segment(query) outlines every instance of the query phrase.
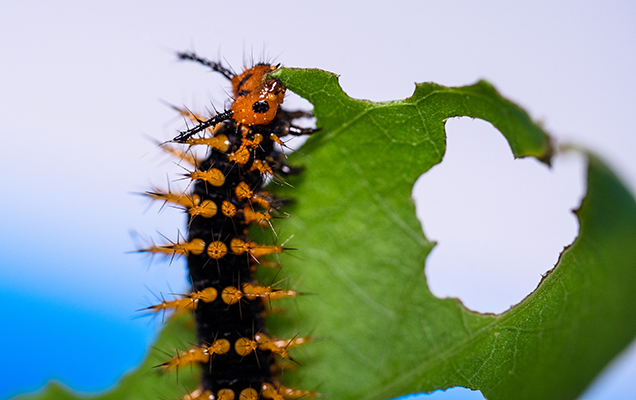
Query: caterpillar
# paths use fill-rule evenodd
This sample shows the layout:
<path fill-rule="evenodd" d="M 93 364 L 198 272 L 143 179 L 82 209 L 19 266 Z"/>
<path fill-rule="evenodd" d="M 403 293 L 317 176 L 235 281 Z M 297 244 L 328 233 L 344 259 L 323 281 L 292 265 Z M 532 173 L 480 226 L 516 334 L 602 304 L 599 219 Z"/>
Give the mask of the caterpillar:
<path fill-rule="evenodd" d="M 250 226 L 272 227 L 272 220 L 284 202 L 263 190 L 264 183 L 300 171 L 285 164 L 283 152 L 276 146 L 284 146 L 283 138 L 288 135 L 297 136 L 314 133 L 318 129 L 298 127 L 293 120 L 311 116 L 310 112 L 282 110 L 286 89 L 280 81 L 267 76 L 280 66 L 259 63 L 236 74 L 219 63 L 202 58 L 192 52 L 177 53 L 178 59 L 196 62 L 226 77 L 232 85 L 232 103 L 227 109 L 206 119 L 179 107 L 173 108 L 194 125 L 161 146 L 188 166 L 185 178 L 191 180 L 189 193 L 175 193 L 154 188 L 144 194 L 153 199 L 171 204 L 186 211 L 188 232 L 184 240 L 149 246 L 138 251 L 187 258 L 191 292 L 145 308 L 146 312 L 194 312 L 198 344 L 155 367 L 162 370 L 194 365 L 201 365 L 201 386 L 183 399 L 255 400 L 261 398 L 279 400 L 286 398 L 317 397 L 317 392 L 283 387 L 278 380 L 280 369 L 279 360 L 293 360 L 287 350 L 313 341 L 310 337 L 276 338 L 270 336 L 265 326 L 265 314 L 270 302 L 282 298 L 292 298 L 300 294 L 292 290 L 285 290 L 256 282 L 254 276 L 256 269 L 274 265 L 267 257 L 287 250 L 284 245 L 270 245 L 255 243 L 250 236 Z M 200 161 L 190 149 L 196 146 L 207 146 L 207 157 Z"/>

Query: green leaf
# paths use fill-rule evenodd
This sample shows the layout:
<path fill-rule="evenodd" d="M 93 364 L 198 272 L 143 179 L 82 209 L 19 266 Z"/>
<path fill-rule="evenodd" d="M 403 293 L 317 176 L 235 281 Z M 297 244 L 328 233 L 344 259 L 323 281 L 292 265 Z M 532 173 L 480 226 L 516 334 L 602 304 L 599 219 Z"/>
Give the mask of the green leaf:
<path fill-rule="evenodd" d="M 199 372 L 196 368 L 187 368 L 176 371 L 161 372 L 152 368 L 170 359 L 175 353 L 175 349 L 182 351 L 191 347 L 191 343 L 196 343 L 194 332 L 194 320 L 189 314 L 178 318 L 174 318 L 165 327 L 143 363 L 134 371 L 122 378 L 114 388 L 102 394 L 90 396 L 84 393 L 76 393 L 55 382 L 49 382 L 42 392 L 16 398 L 15 400 L 68 400 L 85 399 L 114 400 L 163 399 L 167 400 L 180 398 L 197 387 Z"/>
<path fill-rule="evenodd" d="M 294 204 L 285 210 L 294 216 L 276 224 L 280 237 L 295 235 L 289 245 L 300 250 L 280 255 L 284 269 L 296 291 L 312 294 L 275 304 L 287 306 L 288 313 L 272 313 L 267 323 L 276 336 L 310 335 L 320 340 L 290 351 L 301 366 L 287 363 L 282 378 L 290 386 L 318 390 L 330 399 L 381 399 L 457 386 L 480 389 L 488 399 L 572 399 L 582 392 L 596 374 L 636 336 L 636 319 L 632 314 L 636 300 L 636 203 L 618 179 L 595 157 L 589 156 L 588 193 L 578 213 L 581 235 L 562 255 L 556 268 L 545 277 L 537 290 L 515 307 L 500 315 L 483 315 L 466 310 L 457 300 L 436 298 L 430 293 L 422 267 L 434 244 L 425 239 L 410 196 L 417 177 L 441 161 L 445 148 L 444 122 L 450 117 L 467 116 L 488 120 L 503 133 L 516 157 L 532 156 L 549 163 L 551 148 L 547 135 L 520 108 L 501 97 L 488 83 L 481 82 L 469 87 L 449 88 L 430 83 L 418 85 L 413 96 L 405 100 L 379 103 L 351 99 L 341 90 L 335 75 L 319 70 L 282 69 L 274 73 L 292 90 L 312 102 L 320 131 L 297 153 L 291 156 L 290 164 L 305 166 L 303 174 L 289 178 L 292 187 L 274 187 L 281 198 L 294 198 Z M 179 371 L 179 386 L 174 375 L 160 376 L 150 369 L 167 358 L 155 349 L 139 370 L 123 378 L 119 386 L 99 399 L 176 399 L 197 385 L 191 371 Z M 166 351 L 195 341 L 182 320 L 169 324 L 155 347 Z M 38 399 L 77 399 L 53 384 Z"/>
<path fill-rule="evenodd" d="M 282 266 L 297 290 L 317 295 L 300 297 L 290 309 L 297 313 L 287 317 L 291 331 L 276 320 L 271 329 L 278 334 L 307 333 L 325 340 L 306 346 L 297 357 L 303 366 L 283 374 L 289 385 L 317 389 L 334 399 L 383 399 L 409 393 L 459 386 L 478 389 L 489 399 L 572 399 L 582 392 L 592 379 L 636 334 L 636 319 L 632 314 L 636 300 L 636 203 L 623 186 L 599 160 L 590 157 L 587 196 L 579 211 L 580 237 L 562 255 L 558 265 L 524 301 L 502 315 L 483 315 L 466 310 L 457 300 L 434 298 L 427 286 L 422 266 L 433 245 L 424 236 L 411 199 L 412 187 L 420 175 L 441 161 L 445 149 L 444 120 L 460 115 L 488 120 L 503 133 L 516 157 L 533 156 L 547 162 L 551 156 L 548 136 L 518 107 L 503 98 L 485 81 L 468 87 L 450 88 L 428 83 L 418 85 L 413 96 L 405 100 L 379 103 L 351 99 L 341 90 L 335 75 L 323 71 L 286 69 L 275 73 L 290 89 L 312 102 L 320 131 L 289 162 L 306 167 L 302 174 L 289 180 L 294 189 L 282 189 L 280 195 L 296 199 L 289 218 L 277 225 L 279 234 L 296 234 L 290 244 L 300 251 L 282 256 Z"/>

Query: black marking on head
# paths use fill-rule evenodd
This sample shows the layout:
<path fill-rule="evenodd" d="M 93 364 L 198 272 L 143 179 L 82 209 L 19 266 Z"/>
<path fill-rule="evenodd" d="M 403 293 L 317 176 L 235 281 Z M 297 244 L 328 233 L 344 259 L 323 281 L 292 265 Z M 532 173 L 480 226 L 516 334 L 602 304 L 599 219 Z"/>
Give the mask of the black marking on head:
<path fill-rule="evenodd" d="M 247 96 L 250 92 L 246 90 L 240 90 L 239 92 L 238 90 L 237 96 L 241 97 L 243 96 Z"/>
<path fill-rule="evenodd" d="M 252 75 L 250 72 L 243 77 L 237 86 L 237 91 L 240 91 L 240 89 L 242 86 Z"/>
<path fill-rule="evenodd" d="M 258 101 L 252 104 L 252 110 L 256 113 L 266 113 L 269 109 L 270 107 L 267 101 Z"/>

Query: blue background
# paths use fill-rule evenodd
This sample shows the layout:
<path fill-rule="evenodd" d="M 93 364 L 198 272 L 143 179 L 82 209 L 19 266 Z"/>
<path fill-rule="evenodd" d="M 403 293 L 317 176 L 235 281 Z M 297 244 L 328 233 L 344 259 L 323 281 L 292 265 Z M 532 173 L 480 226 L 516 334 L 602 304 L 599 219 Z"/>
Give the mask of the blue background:
<path fill-rule="evenodd" d="M 6 1 L 0 4 L 0 129 L 0 171 L 3 189 L 0 198 L 0 339 L 4 346 L 0 358 L 0 399 L 41 388 L 51 378 L 80 391 L 105 390 L 140 361 L 159 331 L 159 319 L 139 318 L 133 310 L 149 305 L 157 294 L 185 290 L 184 265 L 179 260 L 171 265 L 126 253 L 163 234 L 175 238 L 184 218 L 172 209 L 158 213 L 146 200 L 132 194 L 153 185 L 166 186 L 166 170 L 174 178 L 180 171 L 147 138 L 170 139 L 179 123 L 159 99 L 201 110 L 212 104 L 224 106 L 226 82 L 198 67 L 175 62 L 173 52 L 190 49 L 237 67 L 266 58 L 290 66 L 323 68 L 340 74 L 343 87 L 351 96 L 379 101 L 409 97 L 415 81 L 433 81 L 447 85 L 465 85 L 484 77 L 540 120 L 559 141 L 575 141 L 595 150 L 613 164 L 632 190 L 636 189 L 636 142 L 632 117 L 636 104 L 635 4 L 629 1 L 594 3 L 537 1 L 511 4 L 505 1 L 465 2 L 322 2 L 318 5 L 288 1 L 251 2 L 157 1 L 96 3 L 64 0 L 54 2 Z M 576 235 L 577 224 L 568 210 L 576 207 L 584 190 L 581 160 L 572 157 L 557 162 L 553 173 L 529 160 L 514 163 L 501 137 L 488 124 L 467 120 L 449 121 L 449 150 L 443 164 L 416 185 L 414 193 L 427 236 L 439 242 L 425 269 L 435 295 L 460 297 L 469 308 L 500 313 L 526 296 Z M 632 345 L 582 397 L 591 400 L 633 397 L 632 381 L 636 378 L 636 347 Z M 477 392 L 455 389 L 433 394 L 430 398 L 458 399 L 481 398 Z M 489 176 L 493 187 L 470 187 L 479 176 Z M 291 95 L 286 101 L 290 108 L 308 106 Z"/>

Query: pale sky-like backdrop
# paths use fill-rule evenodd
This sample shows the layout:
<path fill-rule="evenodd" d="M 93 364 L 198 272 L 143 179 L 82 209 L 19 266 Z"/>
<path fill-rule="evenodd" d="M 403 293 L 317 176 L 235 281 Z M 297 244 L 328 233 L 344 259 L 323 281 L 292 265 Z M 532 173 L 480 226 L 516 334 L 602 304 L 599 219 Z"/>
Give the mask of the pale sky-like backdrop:
<path fill-rule="evenodd" d="M 338 73 L 344 90 L 353 97 L 381 101 L 410 97 L 416 82 L 432 81 L 444 85 L 467 85 L 486 78 L 504 95 L 521 105 L 561 143 L 573 142 L 593 150 L 612 165 L 634 193 L 636 189 L 636 131 L 633 119 L 636 102 L 636 5 L 631 1 L 582 2 L 578 1 L 350 1 L 192 1 L 84 2 L 75 0 L 48 2 L 7 0 L 0 3 L 0 184 L 0 310 L 2 353 L 0 364 L 0 399 L 39 388 L 52 378 L 80 391 L 104 390 L 140 362 L 159 330 L 160 319 L 139 318 L 133 311 L 154 302 L 153 294 L 185 291 L 185 263 L 176 260 L 172 265 L 127 252 L 163 234 L 174 239 L 184 228 L 184 216 L 174 210 L 163 210 L 134 194 L 155 185 L 166 187 L 168 170 L 173 178 L 181 171 L 151 141 L 172 139 L 180 121 L 162 101 L 199 109 L 224 106 L 229 85 L 217 74 L 175 60 L 174 51 L 192 50 L 237 68 L 266 59 L 292 67 L 314 67 Z M 459 118 L 448 122 L 448 151 L 444 160 L 417 183 L 414 194 L 425 234 L 439 243 L 427 262 L 426 274 L 432 291 L 439 296 L 460 297 L 469 308 L 484 312 L 501 312 L 523 299 L 555 263 L 561 250 L 575 239 L 579 225 L 570 210 L 577 208 L 585 190 L 583 161 L 574 156 L 558 158 L 551 170 L 532 160 L 514 161 L 503 137 L 486 122 Z M 636 376 L 636 346 L 632 345 L 585 393 L 583 400 L 628 398 Z M 480 399 L 480 393 L 457 389 L 423 398 L 434 399 Z M 288 108 L 311 107 L 299 99 L 288 96 Z"/>

